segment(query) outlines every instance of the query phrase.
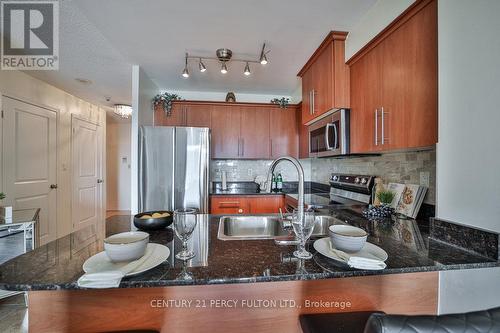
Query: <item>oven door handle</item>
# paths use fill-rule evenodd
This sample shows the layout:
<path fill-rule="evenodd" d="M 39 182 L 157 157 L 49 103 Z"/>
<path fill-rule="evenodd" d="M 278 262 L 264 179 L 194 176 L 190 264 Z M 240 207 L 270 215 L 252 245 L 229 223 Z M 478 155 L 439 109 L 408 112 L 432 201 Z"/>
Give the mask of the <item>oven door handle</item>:
<path fill-rule="evenodd" d="M 333 150 L 337 149 L 338 143 L 338 134 L 337 127 L 336 125 L 332 123 L 328 123 L 325 128 L 325 137 L 326 149 L 329 150 Z M 330 146 L 329 137 L 329 131 L 330 127 L 333 127 L 334 131 L 334 146 L 332 147 Z"/>

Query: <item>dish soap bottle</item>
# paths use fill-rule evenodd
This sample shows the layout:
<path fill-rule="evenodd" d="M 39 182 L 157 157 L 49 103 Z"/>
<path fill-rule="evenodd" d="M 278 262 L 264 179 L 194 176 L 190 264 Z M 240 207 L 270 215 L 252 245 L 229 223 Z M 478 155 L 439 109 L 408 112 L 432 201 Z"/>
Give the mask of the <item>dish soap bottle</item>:
<path fill-rule="evenodd" d="M 273 172 L 272 179 L 271 192 L 276 192 L 277 190 L 277 179 L 274 173 Z"/>
<path fill-rule="evenodd" d="M 277 177 L 276 188 L 277 188 L 277 192 L 282 192 L 283 186 L 283 181 L 281 173 L 279 173 Z"/>

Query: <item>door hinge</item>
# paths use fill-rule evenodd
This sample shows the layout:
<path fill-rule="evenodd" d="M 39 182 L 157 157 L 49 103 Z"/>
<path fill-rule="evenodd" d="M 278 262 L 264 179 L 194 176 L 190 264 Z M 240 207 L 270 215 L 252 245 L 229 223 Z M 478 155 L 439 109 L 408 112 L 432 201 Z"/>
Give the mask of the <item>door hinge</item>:
<path fill-rule="evenodd" d="M 4 110 L 1 110 L 1 117 L 3 120 L 4 116 Z"/>

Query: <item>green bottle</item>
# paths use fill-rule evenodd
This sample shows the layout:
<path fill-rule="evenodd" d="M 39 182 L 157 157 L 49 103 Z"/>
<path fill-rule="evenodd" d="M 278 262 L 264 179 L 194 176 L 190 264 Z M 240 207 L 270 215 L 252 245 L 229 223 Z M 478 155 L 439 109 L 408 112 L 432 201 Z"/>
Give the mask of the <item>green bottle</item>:
<path fill-rule="evenodd" d="M 277 190 L 277 179 L 274 173 L 273 173 L 272 177 L 271 192 L 276 192 Z"/>
<path fill-rule="evenodd" d="M 277 177 L 276 185 L 277 191 L 278 192 L 282 192 L 283 186 L 283 179 L 281 174 L 279 173 Z"/>

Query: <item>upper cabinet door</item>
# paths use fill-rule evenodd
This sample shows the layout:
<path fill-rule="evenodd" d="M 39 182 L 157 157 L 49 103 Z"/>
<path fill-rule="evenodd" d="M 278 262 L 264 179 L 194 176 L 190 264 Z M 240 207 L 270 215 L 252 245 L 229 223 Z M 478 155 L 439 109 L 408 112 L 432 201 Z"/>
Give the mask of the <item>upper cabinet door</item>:
<path fill-rule="evenodd" d="M 348 33 L 332 31 L 325 39 L 301 70 L 298 75 L 302 78 L 302 124 L 307 123 L 333 108 L 349 108 L 349 67 L 344 63 L 345 39 Z"/>
<path fill-rule="evenodd" d="M 333 66 L 333 61 L 332 57 L 333 53 L 333 43 L 329 43 L 326 47 L 320 54 L 316 60 L 311 66 L 312 70 L 313 84 L 312 97 L 311 95 L 313 108 L 312 111 L 314 118 L 325 113 L 333 107 L 332 93 L 333 94 L 332 88 L 333 74 L 332 68 Z"/>
<path fill-rule="evenodd" d="M 241 106 L 240 109 L 241 118 L 240 125 L 240 149 L 239 154 L 240 158 L 251 159 L 268 159 L 270 155 L 270 112 L 268 107 Z"/>
<path fill-rule="evenodd" d="M 378 37 L 366 47 L 368 51 L 364 51 L 351 59 L 351 152 L 358 153 L 395 150 L 431 146 L 437 142 L 437 0 L 416 2 L 400 21 L 394 22 L 386 33 Z M 373 119 L 372 125 L 369 119 Z"/>
<path fill-rule="evenodd" d="M 313 72 L 311 68 L 303 74 L 302 79 L 302 123 L 304 124 L 308 122 L 314 118 L 312 110 L 312 106 L 313 80 Z"/>
<path fill-rule="evenodd" d="M 212 133 L 211 137 L 212 153 L 212 158 L 240 158 L 240 108 L 228 105 L 215 105 L 211 112 L 211 123 Z"/>
<path fill-rule="evenodd" d="M 270 143 L 271 147 L 270 157 L 273 159 L 283 156 L 287 156 L 298 157 L 298 131 L 297 108 L 293 107 L 284 108 L 274 107 L 270 111 L 270 122 L 271 126 L 270 131 L 270 135 L 271 139 Z"/>
<path fill-rule="evenodd" d="M 185 109 L 186 115 L 186 126 L 191 127 L 206 127 L 211 128 L 211 112 L 213 107 L 212 105 L 204 104 L 198 105 L 200 104 L 187 104 Z"/>
<path fill-rule="evenodd" d="M 172 105 L 172 109 L 170 115 L 167 115 L 163 108 L 159 106 L 156 107 L 155 110 L 154 124 L 157 126 L 186 126 L 185 107 L 184 103 L 180 102 L 174 102 Z"/>

